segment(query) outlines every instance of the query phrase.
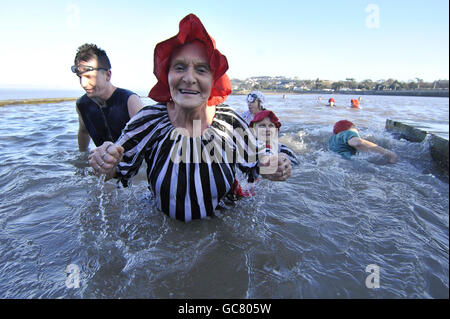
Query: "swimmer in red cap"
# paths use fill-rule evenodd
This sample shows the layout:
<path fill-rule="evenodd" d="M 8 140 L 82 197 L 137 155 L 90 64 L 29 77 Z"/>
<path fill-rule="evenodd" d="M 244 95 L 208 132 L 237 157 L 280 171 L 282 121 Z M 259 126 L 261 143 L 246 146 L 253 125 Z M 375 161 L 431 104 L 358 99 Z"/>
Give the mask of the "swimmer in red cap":
<path fill-rule="evenodd" d="M 328 106 L 333 107 L 334 107 L 335 103 L 335 99 L 334 98 L 330 98 L 328 101 Z"/>
<path fill-rule="evenodd" d="M 265 139 L 266 147 L 269 148 L 273 148 L 273 146 L 278 146 L 278 153 L 285 153 L 288 157 L 292 165 L 297 165 L 299 164 L 294 152 L 290 148 L 278 142 L 278 134 L 281 124 L 276 115 L 272 111 L 268 110 L 264 110 L 257 113 L 254 117 L 249 126 L 254 130 L 255 134 L 259 140 Z"/>
<path fill-rule="evenodd" d="M 354 108 L 359 108 L 359 104 L 360 104 L 358 100 L 356 99 L 351 99 L 351 107 Z"/>
<path fill-rule="evenodd" d="M 355 155 L 357 151 L 378 153 L 386 157 L 389 163 L 397 163 L 397 158 L 396 154 L 374 143 L 360 137 L 359 130 L 353 123 L 347 120 L 342 120 L 335 123 L 333 130 L 334 135 L 329 138 L 329 149 L 341 155 L 345 158 L 350 159 L 352 155 Z"/>
<path fill-rule="evenodd" d="M 294 151 L 284 144 L 279 143 L 278 138 L 278 134 L 281 124 L 275 114 L 269 110 L 264 110 L 257 113 L 249 125 L 252 129 L 258 140 L 259 141 L 264 141 L 267 150 L 272 150 L 277 149 L 277 152 L 273 152 L 274 154 L 278 154 L 279 160 L 283 163 L 287 176 L 291 176 L 291 171 L 292 165 L 298 165 L 299 163 L 295 155 Z M 231 195 L 236 199 L 243 197 L 255 196 L 255 182 L 248 180 L 245 186 L 242 186 L 236 178 L 233 187 Z M 254 181 L 257 182 L 259 178 Z"/>

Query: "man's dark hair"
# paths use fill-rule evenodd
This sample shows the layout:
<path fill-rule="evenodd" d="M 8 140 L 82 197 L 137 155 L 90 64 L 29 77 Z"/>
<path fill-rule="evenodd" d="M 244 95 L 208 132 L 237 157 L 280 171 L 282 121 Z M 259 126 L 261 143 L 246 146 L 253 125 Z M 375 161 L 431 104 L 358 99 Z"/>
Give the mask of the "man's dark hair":
<path fill-rule="evenodd" d="M 74 64 L 78 65 L 81 60 L 86 62 L 96 57 L 98 63 L 98 67 L 103 68 L 110 69 L 111 65 L 108 57 L 105 51 L 98 47 L 94 44 L 89 44 L 85 43 L 79 47 L 75 57 Z"/>

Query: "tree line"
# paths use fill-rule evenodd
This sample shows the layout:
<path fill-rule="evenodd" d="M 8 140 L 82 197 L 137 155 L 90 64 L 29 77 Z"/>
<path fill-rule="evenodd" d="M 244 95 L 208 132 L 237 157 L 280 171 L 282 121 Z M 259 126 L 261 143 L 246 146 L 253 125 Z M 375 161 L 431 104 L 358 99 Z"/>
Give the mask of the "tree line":
<path fill-rule="evenodd" d="M 370 90 L 383 91 L 387 90 L 391 91 L 404 90 L 449 90 L 449 80 L 437 80 L 430 82 L 424 81 L 423 79 L 417 78 L 405 82 L 394 79 L 380 80 L 374 81 L 370 79 L 366 79 L 362 81 L 357 81 L 353 78 L 346 78 L 345 80 L 337 81 L 324 80 L 318 78 L 314 80 L 303 80 L 296 78 L 259 76 L 248 78 L 244 80 L 235 79 L 231 79 L 233 89 L 238 91 L 259 90 L 305 91 L 310 90 L 331 90 L 335 91 L 350 90 Z"/>

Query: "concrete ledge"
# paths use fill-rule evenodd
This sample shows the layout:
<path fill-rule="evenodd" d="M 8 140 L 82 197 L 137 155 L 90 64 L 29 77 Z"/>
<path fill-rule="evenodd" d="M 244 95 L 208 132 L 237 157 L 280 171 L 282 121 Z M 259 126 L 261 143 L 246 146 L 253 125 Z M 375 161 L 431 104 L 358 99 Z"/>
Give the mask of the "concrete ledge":
<path fill-rule="evenodd" d="M 425 131 L 403 123 L 387 119 L 385 127 L 388 131 L 393 131 L 399 134 L 399 137 L 407 140 L 413 142 L 423 142 L 428 135 L 430 135 L 430 152 L 431 156 L 441 170 L 447 175 L 449 174 L 449 141 L 432 133 Z"/>
<path fill-rule="evenodd" d="M 57 103 L 67 101 L 75 101 L 78 99 L 76 98 L 43 98 L 39 99 L 32 99 L 12 100 L 1 100 L 0 103 L 0 107 L 3 106 L 9 105 L 30 104 L 36 104 L 53 103 Z"/>
<path fill-rule="evenodd" d="M 441 169 L 448 175 L 449 173 L 449 141 L 441 137 L 431 134 L 430 146 L 430 150 L 432 158 L 433 158 Z"/>
<path fill-rule="evenodd" d="M 386 122 L 385 128 L 390 131 L 394 131 L 400 134 L 399 138 L 403 138 L 409 141 L 414 142 L 420 142 L 424 141 L 428 133 L 422 130 L 418 129 L 406 124 L 387 119 Z"/>

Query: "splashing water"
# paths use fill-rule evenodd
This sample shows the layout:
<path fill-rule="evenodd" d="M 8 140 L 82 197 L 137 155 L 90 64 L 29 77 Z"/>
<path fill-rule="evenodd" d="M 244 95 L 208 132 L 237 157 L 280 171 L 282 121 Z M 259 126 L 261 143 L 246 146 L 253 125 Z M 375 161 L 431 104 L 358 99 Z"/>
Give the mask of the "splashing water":
<path fill-rule="evenodd" d="M 268 95 L 266 104 L 281 120 L 280 140 L 296 152 L 300 165 L 293 169 L 292 177 L 286 183 L 275 183 L 265 180 L 258 183 L 255 196 L 238 201 L 228 209 L 218 211 L 216 217 L 186 224 L 169 218 L 155 209 L 154 200 L 148 190 L 144 166 L 134 178 L 132 187 L 119 189 L 115 182 L 93 176 L 87 165 L 87 155 L 76 151 L 77 118 L 73 102 L 37 106 L 7 107 L 0 108 L 0 178 L 0 246 L 1 252 L 0 297 L 7 298 L 448 298 L 448 225 L 448 182 L 436 171 L 429 153 L 429 141 L 414 143 L 396 139 L 383 129 L 386 118 L 397 120 L 406 119 L 439 128 L 448 123 L 448 99 L 365 96 L 361 110 L 355 111 L 339 105 L 347 105 L 348 96 L 335 96 L 337 107 L 333 109 L 321 105 L 313 95 L 289 95 L 285 97 Z M 395 152 L 399 158 L 397 165 L 388 165 L 375 155 L 359 154 L 350 161 L 328 151 L 328 141 L 333 123 L 340 119 L 349 119 L 359 126 L 364 137 Z M 70 289 L 65 286 L 65 269 L 71 263 L 80 267 L 80 288 Z M 373 264 L 380 268 L 380 288 L 373 289 L 366 287 L 366 267 Z M 226 102 L 240 111 L 246 110 L 245 97 L 231 96 Z"/>

